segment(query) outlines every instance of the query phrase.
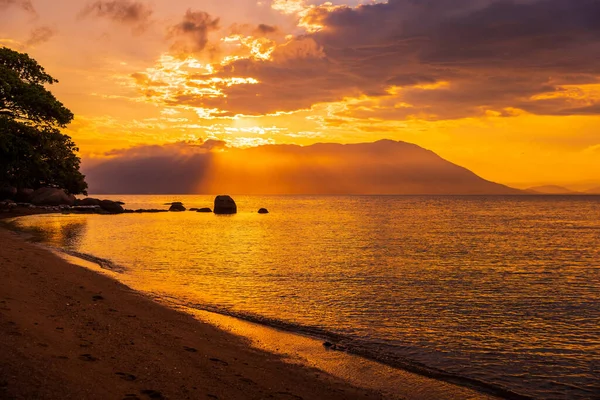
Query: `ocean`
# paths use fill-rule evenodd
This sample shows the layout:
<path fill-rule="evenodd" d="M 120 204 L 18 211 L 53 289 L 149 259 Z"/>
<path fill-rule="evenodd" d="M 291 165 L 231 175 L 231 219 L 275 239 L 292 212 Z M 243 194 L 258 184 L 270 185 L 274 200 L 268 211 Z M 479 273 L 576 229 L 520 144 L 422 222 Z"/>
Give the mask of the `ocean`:
<path fill-rule="evenodd" d="M 74 254 L 91 255 L 103 261 L 104 266 L 119 271 L 118 278 L 133 288 L 194 308 L 225 314 L 328 340 L 350 351 L 389 365 L 415 370 L 541 399 L 600 399 L 600 197 L 590 196 L 235 196 L 239 214 L 228 216 L 191 212 L 151 214 L 95 215 L 43 215 L 18 218 L 13 223 L 32 234 L 43 243 Z M 187 207 L 212 207 L 214 196 L 178 195 L 97 196 L 125 201 L 127 208 L 169 208 L 163 204 L 179 200 Z M 256 212 L 263 206 L 271 212 L 265 216 Z"/>

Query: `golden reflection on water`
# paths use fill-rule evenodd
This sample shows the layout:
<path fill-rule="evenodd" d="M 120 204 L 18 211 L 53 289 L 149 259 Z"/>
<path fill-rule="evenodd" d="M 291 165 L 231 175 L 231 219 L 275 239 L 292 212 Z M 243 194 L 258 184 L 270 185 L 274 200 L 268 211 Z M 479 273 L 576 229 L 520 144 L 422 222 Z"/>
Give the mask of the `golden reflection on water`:
<path fill-rule="evenodd" d="M 374 354 L 383 355 L 390 361 L 407 359 L 542 398 L 587 398 L 600 381 L 600 202 L 598 198 L 526 197 L 363 197 L 235 196 L 240 213 L 230 217 L 195 212 L 109 216 L 54 215 L 19 218 L 18 224 L 45 232 L 45 241 L 53 245 L 109 259 L 128 268 L 119 278 L 132 287 L 199 308 L 236 314 L 311 332 L 340 334 L 340 340 Z M 188 207 L 212 206 L 212 196 L 119 196 L 131 208 L 165 208 L 165 202 L 182 201 Z M 255 213 L 262 206 L 272 211 L 267 216 Z"/>

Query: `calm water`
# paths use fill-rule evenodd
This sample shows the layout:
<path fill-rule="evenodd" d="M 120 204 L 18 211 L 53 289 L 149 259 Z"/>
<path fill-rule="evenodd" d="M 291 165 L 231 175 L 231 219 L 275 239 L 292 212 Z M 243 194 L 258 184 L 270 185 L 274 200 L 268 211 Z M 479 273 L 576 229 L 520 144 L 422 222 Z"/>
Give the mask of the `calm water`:
<path fill-rule="evenodd" d="M 17 224 L 43 233 L 43 240 L 52 245 L 105 258 L 126 268 L 120 278 L 130 286 L 204 309 L 219 311 L 294 329 L 328 335 L 356 350 L 392 364 L 410 363 L 485 382 L 523 394 L 546 399 L 578 399 L 600 398 L 600 197 L 283 197 L 235 196 L 240 213 L 232 217 L 194 212 L 113 216 L 51 215 L 20 218 Z M 188 207 L 212 206 L 212 196 L 116 196 L 131 208 L 165 208 L 164 202 L 181 201 Z M 272 214 L 256 214 L 259 207 L 267 207 Z"/>

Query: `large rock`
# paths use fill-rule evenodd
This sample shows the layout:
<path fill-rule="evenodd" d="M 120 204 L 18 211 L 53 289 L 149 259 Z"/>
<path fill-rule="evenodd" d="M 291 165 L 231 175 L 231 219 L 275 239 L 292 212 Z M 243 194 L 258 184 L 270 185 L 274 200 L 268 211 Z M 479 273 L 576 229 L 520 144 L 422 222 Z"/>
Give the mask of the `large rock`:
<path fill-rule="evenodd" d="M 101 209 L 109 213 L 114 214 L 119 214 L 124 212 L 124 210 L 122 206 L 116 202 L 109 200 L 101 200 L 99 206 L 100 204 Z"/>
<path fill-rule="evenodd" d="M 258 211 L 259 214 L 267 214 L 270 212 L 265 208 L 260 208 Z"/>
<path fill-rule="evenodd" d="M 14 200 L 17 193 L 17 189 L 15 187 L 7 186 L 3 186 L 5 187 L 0 187 L 0 200 L 7 199 Z"/>
<path fill-rule="evenodd" d="M 212 213 L 212 210 L 211 209 L 206 207 L 207 208 L 200 208 L 196 210 L 196 212 L 203 213 Z"/>
<path fill-rule="evenodd" d="M 181 202 L 173 202 L 170 207 L 169 211 L 173 211 L 177 212 L 186 211 L 186 209 Z"/>
<path fill-rule="evenodd" d="M 220 195 L 215 198 L 214 203 L 214 214 L 233 214 L 237 213 L 237 207 L 235 201 L 228 195 Z"/>
<path fill-rule="evenodd" d="M 77 213 L 90 214 L 98 213 L 101 209 L 99 205 L 98 206 L 94 205 L 76 205 L 69 210 Z"/>
<path fill-rule="evenodd" d="M 78 200 L 76 201 L 76 205 L 79 206 L 100 206 L 102 201 L 100 199 L 92 198 L 83 198 L 85 199 Z"/>
<path fill-rule="evenodd" d="M 75 198 L 73 195 L 69 195 L 62 189 L 46 187 L 47 188 L 41 188 L 34 191 L 31 196 L 31 203 L 38 206 L 54 206 L 67 205 L 72 206 L 75 202 Z"/>
<path fill-rule="evenodd" d="M 15 199 L 17 202 L 26 203 L 30 203 L 33 195 L 34 191 L 33 189 L 25 188 L 21 188 L 17 190 L 17 195 L 16 193 Z"/>

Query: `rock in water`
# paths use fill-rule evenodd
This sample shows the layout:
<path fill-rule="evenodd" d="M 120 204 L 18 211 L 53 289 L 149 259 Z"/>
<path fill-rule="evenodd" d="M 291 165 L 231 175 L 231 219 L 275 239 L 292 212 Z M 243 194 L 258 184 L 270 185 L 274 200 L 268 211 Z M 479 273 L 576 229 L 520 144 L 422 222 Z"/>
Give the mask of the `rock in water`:
<path fill-rule="evenodd" d="M 230 196 L 226 195 L 220 195 L 215 198 L 214 203 L 214 214 L 233 214 L 237 213 L 237 207 L 235 202 Z"/>
<path fill-rule="evenodd" d="M 209 208 L 201 208 L 196 210 L 198 211 L 196 212 L 203 213 L 212 213 L 212 210 Z"/>
<path fill-rule="evenodd" d="M 169 210 L 169 211 L 173 211 L 177 212 L 186 211 L 186 209 L 181 202 L 173 202 L 171 206 Z"/>
<path fill-rule="evenodd" d="M 270 212 L 265 208 L 260 208 L 258 211 L 259 214 L 267 214 Z"/>
<path fill-rule="evenodd" d="M 64 190 L 56 188 L 44 187 L 46 188 L 41 188 L 34 191 L 31 196 L 31 203 L 35 205 L 52 206 L 68 205 L 70 206 L 74 205 L 75 201 L 75 197 L 72 195 L 68 195 Z"/>
<path fill-rule="evenodd" d="M 120 214 L 124 212 L 124 210 L 122 206 L 116 202 L 108 200 L 101 200 L 99 206 L 100 204 L 101 209 L 109 213 L 114 214 Z"/>
<path fill-rule="evenodd" d="M 86 198 L 76 201 L 76 205 L 79 206 L 100 206 L 101 204 L 101 200 L 94 198 Z"/>

